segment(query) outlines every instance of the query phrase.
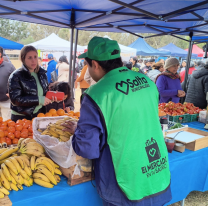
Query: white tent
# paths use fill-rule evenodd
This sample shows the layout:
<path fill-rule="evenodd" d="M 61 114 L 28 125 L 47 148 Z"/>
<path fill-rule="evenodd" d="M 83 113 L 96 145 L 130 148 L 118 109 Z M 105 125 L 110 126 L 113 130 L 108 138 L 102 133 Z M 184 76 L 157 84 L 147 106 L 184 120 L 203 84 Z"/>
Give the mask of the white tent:
<path fill-rule="evenodd" d="M 69 52 L 70 50 L 70 42 L 59 37 L 56 34 L 52 33 L 52 34 L 45 38 L 33 43 L 29 44 L 30 45 L 34 46 L 37 50 L 45 51 L 56 52 Z M 79 52 L 83 53 L 84 51 L 84 47 L 82 46 L 77 45 L 77 52 Z M 74 44 L 73 47 L 74 49 Z"/>
<path fill-rule="evenodd" d="M 131 56 L 136 56 L 136 54 L 137 50 L 133 48 L 132 48 L 119 44 L 119 46 L 121 50 L 121 56 L 123 61 L 127 61 L 129 60 Z M 104 38 L 108 38 L 112 40 L 111 38 L 106 35 L 105 34 Z M 85 46 L 85 49 L 87 49 L 87 46 Z"/>

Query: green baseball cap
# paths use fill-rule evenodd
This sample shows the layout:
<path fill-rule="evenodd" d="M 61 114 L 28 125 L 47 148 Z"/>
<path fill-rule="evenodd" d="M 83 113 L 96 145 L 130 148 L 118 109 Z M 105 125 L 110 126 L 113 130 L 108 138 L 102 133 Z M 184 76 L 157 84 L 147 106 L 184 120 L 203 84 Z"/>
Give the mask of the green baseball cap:
<path fill-rule="evenodd" d="M 118 41 L 111 40 L 107 38 L 97 37 L 93 37 L 90 41 L 88 45 L 88 51 L 80 55 L 78 58 L 84 58 L 88 57 L 90 59 L 100 61 L 104 61 L 120 58 L 120 48 L 117 42 Z M 118 54 L 111 54 L 114 50 L 118 50 Z"/>

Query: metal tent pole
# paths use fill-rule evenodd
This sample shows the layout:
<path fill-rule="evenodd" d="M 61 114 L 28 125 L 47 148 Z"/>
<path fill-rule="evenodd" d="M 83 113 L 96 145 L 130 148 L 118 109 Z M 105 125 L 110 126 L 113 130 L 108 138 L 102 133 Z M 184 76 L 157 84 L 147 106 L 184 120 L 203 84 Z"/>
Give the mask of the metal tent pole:
<path fill-rule="evenodd" d="M 73 91 L 74 87 L 74 81 L 75 81 L 74 77 L 75 71 L 76 57 L 77 48 L 78 38 L 78 29 L 76 29 L 75 38 L 74 50 L 73 61 L 73 71 L 72 75 L 73 79 L 72 77 L 72 83 L 71 88 Z M 73 99 L 75 95 L 74 96 L 74 91 L 73 94 Z"/>
<path fill-rule="evenodd" d="M 72 84 L 72 80 L 73 76 L 71 75 L 72 71 L 72 59 L 73 45 L 73 39 L 74 33 L 74 29 L 72 26 L 71 31 L 71 36 L 70 45 L 70 49 L 69 64 L 69 83 L 71 87 Z"/>

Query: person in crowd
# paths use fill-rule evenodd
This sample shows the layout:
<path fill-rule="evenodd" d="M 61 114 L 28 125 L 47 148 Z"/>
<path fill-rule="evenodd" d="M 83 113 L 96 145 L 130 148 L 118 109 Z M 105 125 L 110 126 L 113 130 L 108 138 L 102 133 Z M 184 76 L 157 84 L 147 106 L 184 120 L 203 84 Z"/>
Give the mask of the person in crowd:
<path fill-rule="evenodd" d="M 166 60 L 164 70 L 165 68 L 165 71 L 158 75 L 155 80 L 160 96 L 160 103 L 167 103 L 170 101 L 177 103 L 179 102 L 180 98 L 185 96 L 185 92 L 182 89 L 180 82 L 180 77 L 178 73 L 177 72 L 179 64 L 179 63 L 178 59 L 174 58 L 170 58 Z"/>
<path fill-rule="evenodd" d="M 188 85 L 187 93 L 186 95 L 185 102 L 193 103 L 196 107 L 198 107 L 202 109 L 206 109 L 207 105 L 206 94 L 207 96 L 208 88 L 208 64 L 206 63 L 204 67 L 199 70 L 194 71 L 190 77 Z"/>
<path fill-rule="evenodd" d="M 38 57 L 38 64 L 41 68 L 42 66 L 42 58 L 40 57 Z"/>
<path fill-rule="evenodd" d="M 58 70 L 56 68 L 57 63 L 56 62 L 53 58 L 53 54 L 48 54 L 48 63 L 47 72 L 47 76 L 48 82 L 49 84 L 53 82 L 52 78 L 51 77 L 51 73 L 55 71 L 56 71 L 58 77 Z"/>
<path fill-rule="evenodd" d="M 165 60 L 164 59 L 160 59 L 158 62 L 163 64 L 164 66 L 165 64 Z"/>
<path fill-rule="evenodd" d="M 149 70 L 151 70 L 154 63 L 155 63 L 155 58 L 154 60 L 153 58 L 149 60 L 151 69 Z"/>
<path fill-rule="evenodd" d="M 7 95 L 8 92 L 7 85 L 10 74 L 15 71 L 15 67 L 10 63 L 6 61 L 5 60 L 3 54 L 3 49 L 4 48 L 0 47 L 0 115 L 3 119 L 5 121 L 11 118 L 10 100 L 9 99 Z"/>
<path fill-rule="evenodd" d="M 58 71 L 58 82 L 68 82 L 69 80 L 69 63 L 66 56 L 64 55 L 59 58 L 59 62 L 56 67 L 56 68 Z"/>
<path fill-rule="evenodd" d="M 196 61 L 195 69 L 198 70 L 204 69 L 205 63 L 203 61 L 199 60 L 200 61 Z"/>
<path fill-rule="evenodd" d="M 90 86 L 96 84 L 96 82 L 91 76 L 89 72 L 88 67 L 84 76 L 84 79 Z"/>
<path fill-rule="evenodd" d="M 160 62 L 156 62 L 158 63 L 153 64 L 152 69 L 147 75 L 154 83 L 156 78 L 156 77 L 164 71 L 164 64 Z"/>
<path fill-rule="evenodd" d="M 74 104 L 73 100 L 71 96 L 71 90 L 70 86 L 68 82 L 55 82 L 50 88 L 51 92 L 52 91 L 64 92 L 65 96 L 64 95 L 64 100 L 59 102 L 55 100 L 50 104 L 47 105 L 46 108 L 48 112 L 50 109 L 54 109 L 59 110 L 57 109 L 62 109 L 64 108 L 66 112 L 69 112 L 70 110 L 74 110 Z"/>
<path fill-rule="evenodd" d="M 37 116 L 38 113 L 45 113 L 45 106 L 51 103 L 51 100 L 45 97 L 46 93 L 48 90 L 48 83 L 46 73 L 46 71 L 40 67 L 39 68 L 38 61 L 38 54 L 36 49 L 32 46 L 25 46 L 21 51 L 20 56 L 22 63 L 22 67 L 18 69 L 11 74 L 9 78 L 8 84 L 9 90 L 9 96 L 11 100 L 11 114 L 12 112 L 11 119 L 16 122 L 18 119 L 22 119 L 26 118 L 26 119 L 30 120 Z"/>
<path fill-rule="evenodd" d="M 123 61 L 123 66 L 127 67 L 128 69 L 132 70 L 132 63 L 131 62 Z"/>
<path fill-rule="evenodd" d="M 134 71 L 139 72 L 140 70 L 140 65 L 136 62 L 138 62 L 138 58 L 136 57 L 132 57 L 130 60 L 130 61 L 132 64 L 132 71 Z"/>
<path fill-rule="evenodd" d="M 72 146 L 77 155 L 90 159 L 93 159 L 96 185 L 98 193 L 103 200 L 103 206 L 129 205 L 134 206 L 161 206 L 171 200 L 169 163 L 166 161 L 162 171 L 156 173 L 152 176 L 147 176 L 147 168 L 153 161 L 168 158 L 167 148 L 166 148 L 158 119 L 158 103 L 159 95 L 155 84 L 147 77 L 143 74 L 137 73 L 133 71 L 124 69 L 120 54 L 120 49 L 117 42 L 106 38 L 97 37 L 93 37 L 89 43 L 88 48 L 88 52 L 81 55 L 80 58 L 85 58 L 90 73 L 92 77 L 97 83 L 89 88 L 83 95 L 79 122 L 66 122 L 64 130 L 74 133 L 72 140 Z M 150 154 L 152 148 L 156 148 L 154 159 Z M 139 84 L 141 88 L 136 90 Z M 150 119 L 147 113 L 152 115 Z M 128 106 L 131 101 L 131 107 Z M 131 163 L 131 167 L 127 166 Z M 128 107 L 128 112 L 125 111 Z M 138 123 L 141 125 L 139 128 Z M 127 81 L 129 82 L 129 88 Z M 138 95 L 140 100 L 138 101 Z M 157 148 L 153 144 L 157 145 Z"/>
<path fill-rule="evenodd" d="M 87 70 L 87 65 L 85 60 L 84 62 L 84 66 L 79 77 L 76 79 L 75 84 L 75 88 L 77 88 L 77 83 L 79 82 L 80 83 L 80 87 L 82 94 L 83 94 L 86 89 L 89 88 L 90 85 L 84 80 L 84 77 Z"/>
<path fill-rule="evenodd" d="M 181 73 L 179 72 L 185 71 L 186 65 L 186 60 L 183 60 L 178 70 L 179 75 Z"/>
<path fill-rule="evenodd" d="M 194 71 L 196 70 L 194 66 L 194 63 L 192 62 L 190 62 L 190 66 L 188 74 L 191 75 L 193 72 Z M 184 71 L 180 72 L 181 80 L 181 84 L 183 82 L 185 77 L 185 72 L 187 71 L 183 70 Z"/>
<path fill-rule="evenodd" d="M 145 65 L 142 69 L 143 73 L 147 74 L 151 69 L 152 71 L 150 60 L 146 60 Z"/>

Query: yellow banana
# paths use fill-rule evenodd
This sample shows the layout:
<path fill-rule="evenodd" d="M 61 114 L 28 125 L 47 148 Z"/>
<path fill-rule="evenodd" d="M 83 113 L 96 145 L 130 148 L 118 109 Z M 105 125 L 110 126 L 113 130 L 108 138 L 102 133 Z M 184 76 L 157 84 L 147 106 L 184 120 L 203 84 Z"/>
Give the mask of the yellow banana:
<path fill-rule="evenodd" d="M 62 175 L 62 173 L 57 167 L 55 170 L 55 174 Z"/>
<path fill-rule="evenodd" d="M 2 186 L 0 186 L 0 192 L 4 193 L 5 195 L 9 195 L 10 193 L 7 189 Z"/>
<path fill-rule="evenodd" d="M 45 151 L 44 147 L 40 144 L 36 142 L 29 142 L 26 146 L 27 149 L 36 149 L 43 153 L 45 152 Z"/>
<path fill-rule="evenodd" d="M 32 177 L 32 172 L 31 168 L 26 165 L 25 164 L 25 169 L 24 170 L 30 178 L 31 175 Z"/>
<path fill-rule="evenodd" d="M 63 135 L 58 136 L 60 137 L 60 138 L 63 142 L 67 142 L 69 139 L 69 138 Z"/>
<path fill-rule="evenodd" d="M 41 134 L 42 135 L 50 135 L 50 133 L 48 129 L 44 130 Z"/>
<path fill-rule="evenodd" d="M 15 184 L 11 183 L 10 185 L 12 190 L 18 191 L 19 190 Z"/>
<path fill-rule="evenodd" d="M 35 169 L 35 164 L 36 156 L 32 156 L 30 160 L 30 166 L 33 172 Z"/>
<path fill-rule="evenodd" d="M 58 184 L 61 180 L 61 179 L 59 175 L 54 175 L 55 178 Z"/>
<path fill-rule="evenodd" d="M 30 178 L 24 170 L 21 170 L 20 173 L 22 177 L 28 181 Z"/>
<path fill-rule="evenodd" d="M 10 158 L 6 158 L 0 161 L 0 165 L 4 163 L 6 163 L 4 162 Z"/>
<path fill-rule="evenodd" d="M 17 145 L 19 149 L 21 146 L 21 144 L 23 140 L 26 140 L 24 138 L 20 138 L 18 142 L 18 145 Z"/>
<path fill-rule="evenodd" d="M 1 148 L 0 150 L 0 154 L 1 154 L 9 148 Z"/>
<path fill-rule="evenodd" d="M 14 157 L 10 157 L 9 160 L 14 164 L 16 168 L 18 173 L 20 172 L 21 168 L 18 162 Z"/>
<path fill-rule="evenodd" d="M 3 163 L 2 165 L 1 163 L 1 168 L 4 175 L 10 183 L 12 180 L 11 179 L 11 175 L 6 165 Z"/>
<path fill-rule="evenodd" d="M 28 187 L 30 187 L 31 186 L 28 180 L 24 179 L 23 178 L 24 182 L 23 184 Z"/>
<path fill-rule="evenodd" d="M 17 183 L 15 179 L 14 179 L 12 175 L 11 176 L 12 183 L 16 185 Z M 11 174 L 11 173 L 10 172 L 10 174 Z"/>
<path fill-rule="evenodd" d="M 39 156 L 43 153 L 38 150 L 34 149 L 28 149 L 24 151 L 26 152 L 25 153 L 35 156 L 39 157 Z"/>
<path fill-rule="evenodd" d="M 66 129 L 65 127 L 58 124 L 55 124 L 56 129 L 61 129 L 59 130 Z"/>
<path fill-rule="evenodd" d="M 39 179 L 43 181 L 48 182 L 50 183 L 50 179 L 49 181 L 48 176 L 47 178 L 44 174 L 40 173 L 33 173 L 33 178 L 35 179 Z"/>
<path fill-rule="evenodd" d="M 33 178 L 30 178 L 29 183 L 31 187 L 33 184 Z"/>
<path fill-rule="evenodd" d="M 5 165 L 16 174 L 18 174 L 18 171 L 16 167 L 13 163 L 13 162 L 8 159 L 8 160 L 5 161 Z"/>
<path fill-rule="evenodd" d="M 41 157 L 45 157 L 46 156 L 43 152 L 40 156 Z"/>
<path fill-rule="evenodd" d="M 1 169 L 0 171 L 0 179 L 2 183 L 2 184 L 7 190 L 11 190 L 9 181 L 7 180 L 2 171 Z"/>
<path fill-rule="evenodd" d="M 17 187 L 21 190 L 23 190 L 23 188 L 21 184 L 17 184 Z"/>
<path fill-rule="evenodd" d="M 23 184 L 23 179 L 21 175 L 20 174 L 16 175 L 10 170 L 10 173 L 11 175 L 15 180 L 18 184 Z"/>
<path fill-rule="evenodd" d="M 70 132 L 66 131 L 65 132 L 69 137 L 69 139 L 72 135 Z"/>
<path fill-rule="evenodd" d="M 43 187 L 52 188 L 55 186 L 53 185 L 52 184 L 39 179 L 34 179 L 34 182 L 39 185 Z"/>
<path fill-rule="evenodd" d="M 37 167 L 37 165 L 45 165 L 52 174 L 54 175 L 54 167 L 46 160 L 38 158 L 36 161 L 35 167 Z"/>
<path fill-rule="evenodd" d="M 25 162 L 25 166 L 28 165 L 26 166 L 30 166 L 30 162 L 29 162 L 28 158 L 27 158 L 24 156 L 18 156 Z"/>
<path fill-rule="evenodd" d="M 30 142 L 37 142 L 35 140 L 30 138 L 28 138 L 24 139 L 21 143 L 21 148 L 25 146 Z"/>
<path fill-rule="evenodd" d="M 30 157 L 26 154 L 20 154 L 20 156 L 22 156 L 29 160 L 30 160 Z"/>
<path fill-rule="evenodd" d="M 59 134 L 55 132 L 51 129 L 48 129 L 49 132 L 51 136 L 56 137 L 54 138 L 59 138 Z"/>
<path fill-rule="evenodd" d="M 10 156 L 12 156 L 10 155 L 18 150 L 18 147 L 12 147 L 8 149 L 7 150 L 0 154 L 0 160 L 2 160 Z"/>
<path fill-rule="evenodd" d="M 50 159 L 46 157 L 40 157 L 39 159 L 47 160 L 49 163 L 50 161 L 50 164 L 55 168 L 53 169 L 58 168 L 60 167 L 54 162 Z"/>
<path fill-rule="evenodd" d="M 50 181 L 55 185 L 57 185 L 56 179 L 54 177 L 50 171 L 45 167 L 41 165 L 39 165 L 38 164 L 37 169 L 42 172 L 45 176 L 47 176 Z"/>
<path fill-rule="evenodd" d="M 17 157 L 14 157 L 18 162 L 23 170 L 25 168 L 25 164 L 21 157 L 19 156 L 15 156 Z M 20 172 L 20 171 L 19 170 L 19 172 Z"/>
<path fill-rule="evenodd" d="M 4 193 L 0 192 L 0 198 L 4 198 Z"/>

